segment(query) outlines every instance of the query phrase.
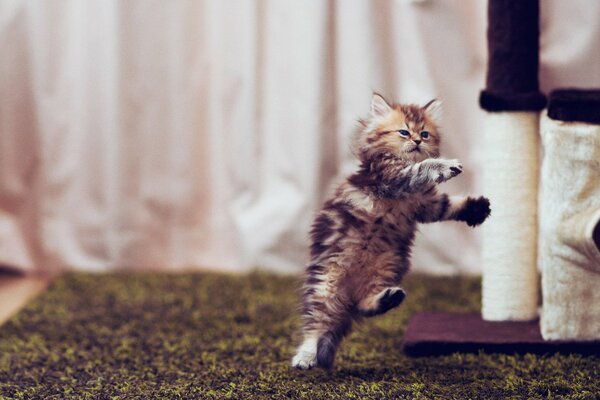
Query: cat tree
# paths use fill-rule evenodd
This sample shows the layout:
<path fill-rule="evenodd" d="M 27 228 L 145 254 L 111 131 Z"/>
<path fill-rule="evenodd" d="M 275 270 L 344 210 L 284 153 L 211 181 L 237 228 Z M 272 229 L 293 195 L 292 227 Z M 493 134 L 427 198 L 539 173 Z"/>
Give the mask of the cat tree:
<path fill-rule="evenodd" d="M 540 163 L 540 114 L 547 102 L 538 85 L 539 43 L 539 0 L 488 0 L 488 69 L 486 85 L 480 96 L 480 105 L 486 111 L 485 140 L 486 161 L 483 194 L 491 199 L 492 215 L 483 225 L 483 249 L 482 314 L 421 313 L 410 321 L 404 340 L 404 351 L 410 355 L 442 354 L 457 351 L 524 352 L 542 353 L 556 351 L 600 354 L 600 91 L 563 90 L 553 92 L 541 124 L 541 134 L 544 156 Z M 542 313 L 538 317 L 539 269 L 542 273 Z"/>

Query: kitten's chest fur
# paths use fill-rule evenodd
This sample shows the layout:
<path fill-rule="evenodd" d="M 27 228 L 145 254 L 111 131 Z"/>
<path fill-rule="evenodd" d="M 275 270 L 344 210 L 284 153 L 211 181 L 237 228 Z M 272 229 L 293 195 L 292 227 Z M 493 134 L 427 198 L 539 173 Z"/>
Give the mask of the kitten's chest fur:
<path fill-rule="evenodd" d="M 313 225 L 312 236 L 313 240 L 312 253 L 312 261 L 317 263 L 324 258 L 334 257 L 336 262 L 344 265 L 369 263 L 376 259 L 386 258 L 395 263 L 408 260 L 416 229 L 416 214 L 419 206 L 424 200 L 423 195 L 419 194 L 398 200 L 379 199 L 345 182 L 339 186 L 334 195 L 325 205 L 319 214 Z"/>
<path fill-rule="evenodd" d="M 352 204 L 357 214 L 362 216 L 366 222 L 364 230 L 357 230 L 356 235 L 366 241 L 378 239 L 386 243 L 391 240 L 393 245 L 397 244 L 397 241 L 405 241 L 413 237 L 416 224 L 416 211 L 422 202 L 421 195 L 417 195 L 398 200 L 378 199 L 368 194 L 362 192 L 356 193 L 350 188 L 351 196 L 347 191 L 342 197 L 346 197 Z M 356 201 L 360 196 L 364 197 L 360 201 Z"/>

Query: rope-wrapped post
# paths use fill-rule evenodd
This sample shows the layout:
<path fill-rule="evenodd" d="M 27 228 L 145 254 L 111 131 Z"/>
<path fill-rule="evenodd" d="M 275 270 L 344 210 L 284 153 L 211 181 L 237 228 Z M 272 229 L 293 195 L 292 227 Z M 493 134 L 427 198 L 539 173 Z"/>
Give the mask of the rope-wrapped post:
<path fill-rule="evenodd" d="M 480 105 L 487 112 L 484 131 L 485 162 L 484 173 L 484 193 L 491 200 L 492 214 L 483 226 L 483 248 L 482 315 L 485 320 L 498 321 L 534 319 L 537 315 L 538 305 L 539 279 L 537 269 L 537 208 L 539 133 L 539 116 L 546 103 L 545 96 L 539 91 L 538 78 L 539 52 L 539 0 L 488 0 L 488 48 L 489 56 L 486 87 L 480 95 Z"/>

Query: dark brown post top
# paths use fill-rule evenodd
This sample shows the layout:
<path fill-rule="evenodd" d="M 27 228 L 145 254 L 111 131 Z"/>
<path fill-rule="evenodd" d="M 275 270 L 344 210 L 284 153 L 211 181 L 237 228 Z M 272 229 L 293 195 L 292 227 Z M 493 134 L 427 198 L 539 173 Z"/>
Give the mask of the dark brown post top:
<path fill-rule="evenodd" d="M 538 78 L 539 56 L 539 0 L 488 0 L 488 63 L 486 87 L 480 94 L 480 106 L 487 111 L 538 111 L 544 108 L 546 103 L 545 97 L 539 90 Z"/>
<path fill-rule="evenodd" d="M 564 121 L 581 122 L 595 124 L 600 124 L 600 89 L 558 89 L 551 92 L 549 98 L 548 111 L 548 115 L 551 119 Z"/>

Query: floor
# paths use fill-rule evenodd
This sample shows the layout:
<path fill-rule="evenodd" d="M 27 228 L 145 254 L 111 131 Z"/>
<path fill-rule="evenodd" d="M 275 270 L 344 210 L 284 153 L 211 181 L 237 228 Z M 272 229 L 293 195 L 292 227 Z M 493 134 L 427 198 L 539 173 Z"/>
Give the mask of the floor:
<path fill-rule="evenodd" d="M 4 271 L 0 271 L 0 325 L 8 320 L 32 299 L 47 288 L 52 278 L 48 276 L 38 276 L 22 275 Z"/>
<path fill-rule="evenodd" d="M 375 318 L 368 319 L 345 340 L 338 352 L 333 370 L 294 371 L 289 364 L 299 341 L 298 277 L 254 272 L 243 275 L 210 273 L 166 274 L 162 273 L 112 274 L 68 273 L 40 296 L 30 302 L 18 323 L 8 322 L 0 328 L 0 398 L 78 399 L 87 398 L 241 398 L 256 399 L 289 398 L 335 399 L 342 398 L 394 398 L 469 399 L 547 398 L 596 399 L 600 389 L 600 357 L 575 354 L 505 354 L 478 352 L 473 354 L 457 353 L 441 357 L 407 357 L 402 350 L 408 322 L 414 316 L 426 311 L 476 313 L 480 310 L 481 279 L 477 277 L 435 277 L 409 274 L 403 282 L 408 294 L 401 307 Z"/>

